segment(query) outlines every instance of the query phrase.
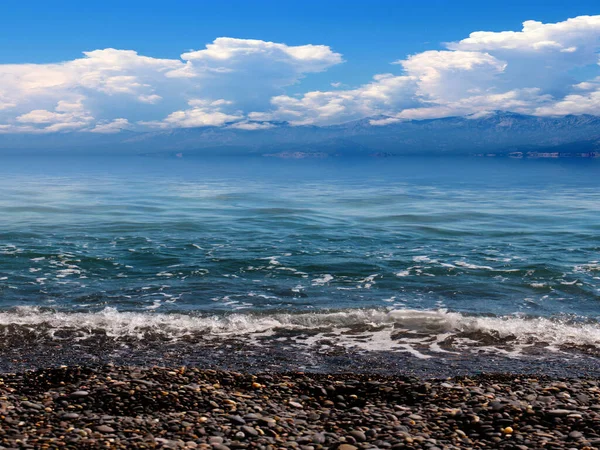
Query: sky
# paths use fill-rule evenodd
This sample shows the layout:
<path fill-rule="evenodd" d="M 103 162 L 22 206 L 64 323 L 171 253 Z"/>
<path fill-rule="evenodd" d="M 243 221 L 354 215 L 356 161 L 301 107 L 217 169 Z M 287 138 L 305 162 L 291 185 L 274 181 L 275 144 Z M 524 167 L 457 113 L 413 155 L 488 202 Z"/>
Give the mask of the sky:
<path fill-rule="evenodd" d="M 337 1 L 177 1 L 27 1 L 2 0 L 0 10 L 0 133 L 51 133 L 80 132 L 109 133 L 193 127 L 230 127 L 248 130 L 270 128 L 283 121 L 296 125 L 330 125 L 369 117 L 374 127 L 399 121 L 454 116 L 479 117 L 497 109 L 537 115 L 600 114 L 600 6 L 597 1 L 564 0 L 483 2 L 479 1 Z"/>

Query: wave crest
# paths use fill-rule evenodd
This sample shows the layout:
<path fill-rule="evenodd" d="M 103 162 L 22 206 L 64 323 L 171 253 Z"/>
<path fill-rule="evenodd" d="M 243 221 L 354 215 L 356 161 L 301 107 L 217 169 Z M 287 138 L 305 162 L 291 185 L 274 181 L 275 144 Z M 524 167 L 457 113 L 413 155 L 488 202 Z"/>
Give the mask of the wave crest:
<path fill-rule="evenodd" d="M 65 312 L 41 309 L 36 307 L 19 307 L 9 311 L 0 312 L 0 331 L 8 332 L 16 327 L 57 337 L 62 332 L 101 333 L 113 338 L 131 338 L 142 339 L 150 334 L 159 335 L 169 339 L 178 339 L 191 335 L 208 337 L 247 337 L 253 335 L 275 334 L 287 331 L 310 333 L 330 333 L 345 336 L 363 335 L 367 338 L 386 332 L 390 339 L 399 342 L 408 337 L 439 340 L 458 339 L 479 341 L 481 345 L 492 343 L 508 343 L 530 345 L 543 343 L 547 346 L 586 346 L 600 349 L 600 323 L 593 321 L 580 322 L 573 318 L 552 318 L 519 316 L 515 315 L 498 317 L 471 316 L 445 310 L 383 309 L 353 309 L 329 312 L 296 313 L 207 315 L 121 312 L 111 306 L 97 312 Z M 372 350 L 378 350 L 378 343 L 373 340 L 368 347 Z M 381 349 L 388 349 L 389 344 L 380 343 Z"/>

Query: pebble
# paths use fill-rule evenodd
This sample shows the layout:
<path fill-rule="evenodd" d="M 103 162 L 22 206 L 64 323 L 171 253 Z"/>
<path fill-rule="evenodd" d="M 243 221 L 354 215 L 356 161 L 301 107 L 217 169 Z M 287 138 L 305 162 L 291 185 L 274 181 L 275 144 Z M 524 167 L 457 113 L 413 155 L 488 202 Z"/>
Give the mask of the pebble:
<path fill-rule="evenodd" d="M 214 450 L 230 450 L 230 447 L 227 446 L 222 444 L 213 444 L 213 446 L 212 446 Z"/>
<path fill-rule="evenodd" d="M 572 413 L 574 411 L 563 409 L 552 409 L 547 412 L 548 415 L 558 417 L 566 416 Z"/>
<path fill-rule="evenodd" d="M 365 435 L 362 431 L 358 430 L 354 430 L 350 432 L 350 434 L 351 436 L 356 439 L 357 442 L 363 442 L 367 440 L 366 436 Z"/>
<path fill-rule="evenodd" d="M 245 425 L 246 423 L 246 422 L 243 418 L 238 415 L 230 415 L 226 417 L 232 422 L 238 425 Z"/>
<path fill-rule="evenodd" d="M 89 392 L 84 390 L 78 390 L 80 391 L 76 391 L 70 394 L 70 397 L 75 398 L 87 397 L 89 394 Z"/>
<path fill-rule="evenodd" d="M 247 435 L 254 436 L 258 436 L 259 434 L 259 433 L 256 429 L 249 426 L 242 426 L 241 429 Z"/>
<path fill-rule="evenodd" d="M 600 379 L 554 380 L 542 377 L 503 375 L 485 375 L 442 380 L 421 380 L 404 376 L 390 377 L 375 375 L 276 373 L 254 375 L 192 368 L 144 369 L 108 366 L 103 368 L 70 367 L 2 375 L 0 382 L 0 448 L 156 448 L 214 450 L 273 450 L 283 448 L 298 450 L 364 450 L 378 448 L 384 450 L 416 449 L 497 448 L 523 450 L 531 448 L 566 449 L 571 447 L 600 449 Z"/>
<path fill-rule="evenodd" d="M 21 404 L 26 407 L 38 410 L 44 409 L 43 405 L 37 404 L 39 403 L 35 403 L 28 401 L 23 401 Z"/>
<path fill-rule="evenodd" d="M 340 446 L 339 444 L 338 450 L 358 450 L 358 448 L 356 446 L 348 444 L 341 444 Z"/>
<path fill-rule="evenodd" d="M 326 438 L 324 434 L 322 433 L 315 433 L 312 437 L 312 442 L 316 444 L 323 444 L 326 442 Z"/>

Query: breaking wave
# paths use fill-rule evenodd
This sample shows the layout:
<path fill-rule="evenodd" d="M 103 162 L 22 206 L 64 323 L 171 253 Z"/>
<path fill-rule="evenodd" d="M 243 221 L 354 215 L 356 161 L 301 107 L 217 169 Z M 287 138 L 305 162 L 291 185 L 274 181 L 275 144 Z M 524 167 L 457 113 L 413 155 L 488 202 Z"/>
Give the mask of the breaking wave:
<path fill-rule="evenodd" d="M 488 345 L 493 344 L 534 345 L 543 344 L 548 347 L 583 346 L 600 350 L 600 322 L 589 320 L 579 320 L 573 317 L 487 316 L 472 316 L 445 310 L 385 309 L 351 309 L 339 311 L 302 313 L 244 314 L 213 315 L 122 312 L 110 306 L 98 312 L 64 312 L 33 307 L 18 307 L 0 313 L 0 335 L 8 336 L 19 330 L 27 330 L 32 333 L 58 339 L 65 335 L 84 337 L 91 334 L 100 334 L 112 338 L 143 339 L 150 335 L 175 340 L 191 336 L 200 336 L 204 338 L 247 338 L 254 335 L 273 336 L 287 332 L 327 335 L 331 337 L 360 337 L 364 348 L 371 350 L 389 350 L 391 345 L 380 340 L 383 331 L 391 341 L 402 342 L 408 340 L 415 342 L 420 338 L 426 341 L 462 343 L 469 341 L 473 344 Z"/>

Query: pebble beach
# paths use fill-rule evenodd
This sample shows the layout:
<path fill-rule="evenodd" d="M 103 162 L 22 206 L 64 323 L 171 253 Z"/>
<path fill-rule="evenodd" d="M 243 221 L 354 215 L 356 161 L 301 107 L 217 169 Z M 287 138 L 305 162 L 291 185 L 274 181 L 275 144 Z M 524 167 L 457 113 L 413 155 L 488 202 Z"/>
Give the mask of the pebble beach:
<path fill-rule="evenodd" d="M 192 368 L 143 368 L 108 365 L 96 368 L 71 366 L 0 375 L 0 448 L 186 448 L 214 450 L 291 448 L 301 450 L 337 449 L 342 450 L 424 448 L 432 450 L 466 448 L 534 449 L 600 448 L 600 380 L 589 378 L 550 378 L 528 375 L 484 375 L 431 380 L 398 376 L 290 373 L 249 374 Z"/>

